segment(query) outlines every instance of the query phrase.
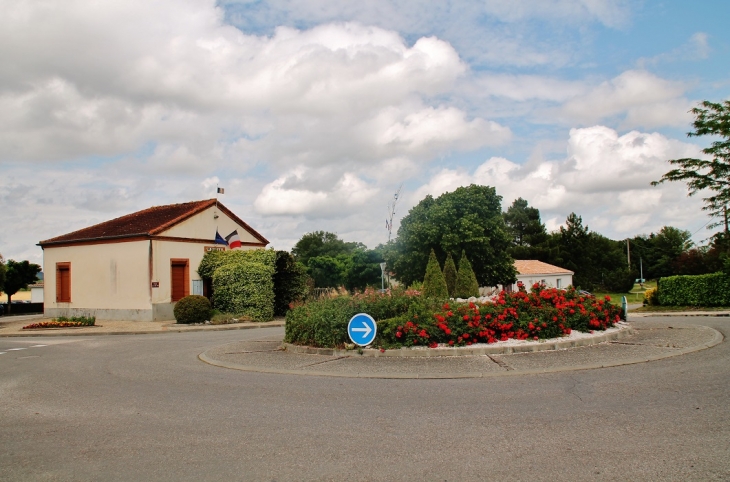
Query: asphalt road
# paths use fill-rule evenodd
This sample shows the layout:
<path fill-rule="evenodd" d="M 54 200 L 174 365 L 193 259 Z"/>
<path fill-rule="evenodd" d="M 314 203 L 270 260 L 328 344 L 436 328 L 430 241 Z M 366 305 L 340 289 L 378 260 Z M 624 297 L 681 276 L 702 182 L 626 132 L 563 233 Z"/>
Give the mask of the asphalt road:
<path fill-rule="evenodd" d="M 282 328 L 155 335 L 0 339 L 0 421 L 0 480 L 577 480 L 730 480 L 730 344 L 724 342 L 713 348 L 655 362 L 603 369 L 498 378 L 447 380 L 394 380 L 337 378 L 253 373 L 214 367 L 201 362 L 196 356 L 211 347 L 244 339 L 270 339 L 282 336 Z M 730 336 L 730 318 L 671 319 L 675 324 L 702 324 Z"/>

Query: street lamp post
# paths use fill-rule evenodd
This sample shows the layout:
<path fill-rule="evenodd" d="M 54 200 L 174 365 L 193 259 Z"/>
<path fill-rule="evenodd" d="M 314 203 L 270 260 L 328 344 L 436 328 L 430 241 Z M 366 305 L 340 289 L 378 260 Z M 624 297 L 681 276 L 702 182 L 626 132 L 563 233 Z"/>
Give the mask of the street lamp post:
<path fill-rule="evenodd" d="M 381 270 L 381 292 L 385 292 L 384 285 L 384 275 L 386 264 L 385 262 L 381 262 L 380 264 Z"/>

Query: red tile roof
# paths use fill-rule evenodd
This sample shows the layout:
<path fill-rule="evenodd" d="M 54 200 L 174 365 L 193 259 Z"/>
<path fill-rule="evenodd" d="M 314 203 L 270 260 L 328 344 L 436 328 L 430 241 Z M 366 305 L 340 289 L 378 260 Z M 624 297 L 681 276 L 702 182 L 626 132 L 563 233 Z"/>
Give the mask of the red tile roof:
<path fill-rule="evenodd" d="M 64 243 L 97 240 L 114 239 L 143 236 L 147 237 L 157 235 L 198 213 L 216 204 L 221 211 L 225 213 L 244 228 L 265 245 L 268 241 L 215 199 L 153 207 L 130 214 L 40 242 L 39 246 Z"/>
<path fill-rule="evenodd" d="M 552 265 L 536 260 L 515 260 L 514 264 L 516 269 L 520 275 L 531 275 L 538 274 L 542 275 L 555 274 L 574 274 L 572 271 Z"/>

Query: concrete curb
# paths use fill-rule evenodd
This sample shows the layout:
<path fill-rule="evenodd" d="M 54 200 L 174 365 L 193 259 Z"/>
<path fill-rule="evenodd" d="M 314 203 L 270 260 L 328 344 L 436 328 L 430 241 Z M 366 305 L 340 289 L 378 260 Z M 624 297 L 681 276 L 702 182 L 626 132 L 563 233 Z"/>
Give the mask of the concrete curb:
<path fill-rule="evenodd" d="M 241 365 L 213 359 L 207 356 L 205 351 L 197 357 L 203 362 L 214 366 L 242 371 L 272 374 L 316 376 L 345 378 L 386 379 L 453 379 L 476 378 L 494 378 L 525 375 L 533 375 L 616 367 L 650 362 L 687 354 L 711 348 L 723 342 L 724 337 L 718 330 L 703 326 L 698 328 L 714 331 L 712 340 L 707 343 L 681 349 L 674 352 L 657 355 L 627 359 L 615 362 L 586 364 L 542 369 L 506 370 L 502 372 L 472 372 L 450 373 L 379 373 L 365 372 L 339 373 L 290 369 L 263 368 L 256 366 Z"/>
<path fill-rule="evenodd" d="M 167 325 L 157 330 L 110 331 L 90 331 L 96 327 L 69 327 L 60 329 L 69 330 L 79 330 L 75 332 L 46 332 L 50 329 L 41 329 L 18 333 L 4 333 L 0 332 L 0 338 L 23 337 L 75 336 L 95 336 L 118 335 L 144 335 L 153 334 L 176 333 L 198 332 L 205 331 L 219 331 L 251 329 L 275 327 L 282 327 L 286 324 L 281 320 L 280 322 L 253 323 L 247 324 L 242 323 L 222 325 L 210 325 L 185 328 L 172 325 Z M 100 329 L 103 325 L 98 326 Z"/>
<path fill-rule="evenodd" d="M 566 349 L 593 345 L 610 341 L 617 341 L 636 332 L 629 326 L 621 326 L 619 330 L 608 333 L 602 333 L 595 336 L 580 339 L 506 346 L 493 345 L 473 348 L 465 347 L 443 348 L 406 348 L 386 350 L 385 352 L 372 348 L 363 349 L 361 354 L 354 350 L 347 350 L 323 348 L 318 348 L 282 343 L 284 350 L 295 353 L 337 356 L 402 357 L 400 358 L 423 357 L 468 356 L 526 353 Z"/>

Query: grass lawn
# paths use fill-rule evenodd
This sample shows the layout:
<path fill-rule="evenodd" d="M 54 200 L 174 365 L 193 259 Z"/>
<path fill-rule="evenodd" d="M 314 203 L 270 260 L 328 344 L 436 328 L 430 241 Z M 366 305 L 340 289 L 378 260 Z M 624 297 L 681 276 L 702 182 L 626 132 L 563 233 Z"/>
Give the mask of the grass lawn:
<path fill-rule="evenodd" d="M 631 291 L 627 293 L 599 292 L 592 293 L 598 298 L 602 298 L 608 294 L 611 298 L 611 303 L 620 306 L 622 302 L 622 297 L 625 296 L 628 304 L 643 303 L 645 291 L 652 288 L 656 288 L 657 283 L 656 280 L 651 280 L 644 283 L 643 289 L 639 284 L 635 284 Z"/>

